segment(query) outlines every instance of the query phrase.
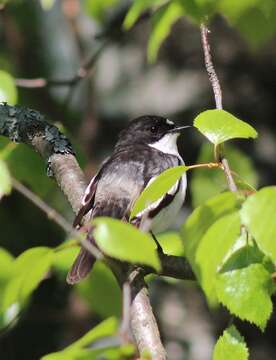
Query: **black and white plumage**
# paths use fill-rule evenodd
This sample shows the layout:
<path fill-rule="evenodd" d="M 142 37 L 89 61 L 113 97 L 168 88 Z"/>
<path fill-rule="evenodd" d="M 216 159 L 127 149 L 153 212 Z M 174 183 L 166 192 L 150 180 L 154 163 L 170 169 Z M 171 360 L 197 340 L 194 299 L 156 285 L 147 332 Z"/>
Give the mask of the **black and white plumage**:
<path fill-rule="evenodd" d="M 74 222 L 74 227 L 79 227 L 84 215 L 91 211 L 91 219 L 100 216 L 107 216 L 128 221 L 133 205 L 143 190 L 160 174 L 167 169 L 184 163 L 178 152 L 177 145 L 177 138 L 184 127 L 177 128 L 174 123 L 167 119 L 157 116 L 142 116 L 130 122 L 126 128 L 121 132 L 113 153 L 102 165 L 99 171 L 91 181 L 84 195 L 81 207 Z M 137 215 L 133 222 L 138 228 L 142 216 L 148 216 L 151 220 L 151 231 L 155 233 L 163 231 L 173 222 L 185 199 L 186 185 L 186 173 L 166 195 Z M 67 277 L 67 282 L 73 284 L 84 278 L 90 271 L 95 260 L 92 255 L 82 248 Z M 89 237 L 90 242 L 94 239 Z"/>

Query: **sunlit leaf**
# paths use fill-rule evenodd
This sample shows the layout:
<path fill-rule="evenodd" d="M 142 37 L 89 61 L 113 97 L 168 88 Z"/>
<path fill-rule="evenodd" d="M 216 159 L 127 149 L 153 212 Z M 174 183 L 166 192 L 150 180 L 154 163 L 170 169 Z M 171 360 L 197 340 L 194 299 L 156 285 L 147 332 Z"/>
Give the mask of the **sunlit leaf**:
<path fill-rule="evenodd" d="M 3 308 L 6 309 L 11 305 L 15 303 L 23 303 L 31 294 L 43 279 L 50 267 L 52 263 L 53 256 L 53 252 L 51 249 L 44 247 L 39 247 L 35 248 L 32 248 L 26 251 L 16 258 L 12 267 L 12 272 L 11 277 L 8 283 L 3 296 Z"/>
<path fill-rule="evenodd" d="M 11 179 L 8 168 L 7 167 L 4 161 L 0 159 L 0 199 L 5 195 L 9 194 L 11 191 L 12 186 L 11 183 Z"/>
<path fill-rule="evenodd" d="M 55 0 L 40 0 L 41 5 L 44 10 L 50 10 L 53 6 L 55 2 Z"/>
<path fill-rule="evenodd" d="M 117 282 L 113 274 L 109 268 L 101 262 L 97 261 L 93 267 L 92 273 L 88 278 L 77 285 L 76 289 L 77 291 L 85 301 L 90 309 L 99 315 L 104 318 L 111 316 L 115 316 L 119 318 L 121 314 L 121 291 Z"/>
<path fill-rule="evenodd" d="M 199 114 L 194 121 L 194 126 L 205 136 L 214 144 L 217 145 L 231 139 L 240 138 L 257 138 L 257 133 L 254 128 L 247 123 L 240 120 L 231 114 L 223 110 L 208 110 Z"/>
<path fill-rule="evenodd" d="M 245 0 L 241 1 L 237 0 L 221 0 L 218 5 L 219 11 L 223 13 L 230 23 L 238 29 L 241 34 L 253 48 L 259 47 L 259 46 L 264 44 L 273 37 L 276 31 L 276 27 L 274 19 L 276 14 L 276 4 L 274 0 L 268 0 L 264 1 L 260 0 Z"/>
<path fill-rule="evenodd" d="M 108 10 L 119 2 L 119 0 L 85 0 L 84 3 L 84 8 L 87 14 L 89 15 L 100 22 L 104 20 Z"/>
<path fill-rule="evenodd" d="M 235 193 L 226 192 L 208 200 L 206 203 L 194 210 L 182 227 L 181 231 L 181 235 L 184 245 L 185 253 L 195 273 L 209 298 L 210 303 L 216 303 L 216 296 L 213 290 L 215 277 L 216 272 L 233 244 L 237 239 L 239 232 L 239 219 L 237 213 L 241 203 L 241 199 Z"/>
<path fill-rule="evenodd" d="M 276 261 L 276 223 L 273 215 L 276 213 L 276 187 L 267 187 L 262 189 L 255 194 L 249 197 L 248 198 L 243 205 L 241 211 L 241 215 L 242 223 L 247 226 L 250 232 L 253 236 L 261 249 L 267 254 L 271 256 Z"/>
<path fill-rule="evenodd" d="M 88 332 L 81 338 L 72 344 L 61 351 L 46 355 L 41 358 L 41 360 L 60 360 L 64 359 L 69 360 L 76 360 L 80 358 L 78 357 L 83 355 L 87 356 L 87 351 L 83 353 L 82 350 L 85 350 L 86 347 L 90 345 L 97 340 L 106 337 L 111 336 L 115 334 L 118 326 L 116 318 L 109 318 L 93 328 Z M 92 350 L 91 352 L 91 358 L 94 359 Z"/>
<path fill-rule="evenodd" d="M 150 183 L 144 190 L 136 201 L 133 207 L 130 218 L 134 217 L 139 213 L 166 194 L 174 185 L 177 181 L 189 168 L 185 166 L 178 166 L 169 169 L 165 171 Z"/>
<path fill-rule="evenodd" d="M 220 169 L 196 169 L 192 171 L 192 177 L 190 183 L 190 187 L 192 194 L 192 198 L 193 206 L 195 207 L 201 204 L 211 197 L 216 195 L 218 192 L 225 191 L 227 187 L 227 184 L 224 172 Z M 258 185 L 258 176 L 256 171 L 253 166 L 252 159 L 244 153 L 238 149 L 228 144 L 226 144 L 224 151 L 225 155 L 228 161 L 236 183 L 239 189 L 243 190 L 252 191 Z M 197 163 L 205 163 L 213 161 L 214 156 L 212 144 L 205 142 L 201 148 Z"/>
<path fill-rule="evenodd" d="M 80 249 L 78 245 L 73 247 L 68 247 L 55 252 L 54 255 L 53 259 L 53 263 L 52 265 L 54 269 L 64 276 L 65 276 L 71 267 Z M 69 246 L 69 242 L 65 242 L 68 243 Z"/>
<path fill-rule="evenodd" d="M 166 3 L 168 1 L 166 0 L 135 0 L 129 10 L 124 21 L 123 25 L 126 30 L 127 30 L 132 27 L 145 10 L 149 9 L 148 8 L 161 6 L 161 5 Z"/>
<path fill-rule="evenodd" d="M 183 8 L 179 2 L 172 1 L 155 13 L 153 17 L 153 27 L 150 36 L 148 46 L 148 58 L 150 62 L 154 62 L 156 59 L 158 51 L 162 43 L 169 34 L 171 30 L 172 25 L 183 15 Z"/>
<path fill-rule="evenodd" d="M 17 100 L 17 91 L 14 79 L 10 74 L 4 71 L 0 70 L 0 102 L 6 102 L 10 104 L 8 105 L 12 105 L 16 104 Z"/>
<path fill-rule="evenodd" d="M 196 252 L 195 261 L 195 271 L 201 285 L 207 296 L 207 297 L 211 304 L 216 302 L 215 286 L 216 276 L 220 266 L 222 265 L 224 259 L 235 243 L 238 240 L 240 232 L 240 220 L 238 211 L 233 213 L 226 215 L 217 220 L 214 224 L 211 225 L 201 239 Z"/>
<path fill-rule="evenodd" d="M 95 226 L 93 233 L 96 239 L 97 244 L 102 251 L 109 256 L 122 260 L 151 266 L 157 270 L 160 270 L 160 262 L 155 248 L 155 244 L 150 235 L 140 231 L 131 225 L 115 219 L 104 217 L 100 217 L 93 220 L 92 224 Z"/>
<path fill-rule="evenodd" d="M 248 360 L 249 354 L 247 346 L 243 338 L 238 331 L 234 325 L 232 325 L 224 331 L 222 336 L 220 337 L 215 346 L 213 356 L 213 360 Z"/>
<path fill-rule="evenodd" d="M 157 235 L 157 239 L 162 248 L 164 253 L 170 255 L 179 256 L 183 256 L 184 254 L 184 249 L 182 241 L 179 233 L 174 231 L 168 231 L 170 232 L 166 232 L 159 235 Z"/>
<path fill-rule="evenodd" d="M 227 307 L 231 313 L 239 317 L 243 320 L 247 320 L 255 324 L 257 324 L 263 331 L 272 312 L 272 302 L 270 296 L 272 292 L 273 286 L 271 275 L 261 264 L 254 264 L 241 269 L 225 272 L 217 275 L 216 288 L 219 301 Z"/>

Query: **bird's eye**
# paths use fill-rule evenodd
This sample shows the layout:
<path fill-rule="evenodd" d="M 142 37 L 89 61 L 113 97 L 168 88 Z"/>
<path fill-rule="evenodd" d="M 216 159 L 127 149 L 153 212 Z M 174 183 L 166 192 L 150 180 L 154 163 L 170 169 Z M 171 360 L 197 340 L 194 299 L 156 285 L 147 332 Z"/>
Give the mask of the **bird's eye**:
<path fill-rule="evenodd" d="M 150 130 L 151 130 L 152 133 L 156 133 L 157 131 L 157 127 L 156 126 L 152 126 Z"/>

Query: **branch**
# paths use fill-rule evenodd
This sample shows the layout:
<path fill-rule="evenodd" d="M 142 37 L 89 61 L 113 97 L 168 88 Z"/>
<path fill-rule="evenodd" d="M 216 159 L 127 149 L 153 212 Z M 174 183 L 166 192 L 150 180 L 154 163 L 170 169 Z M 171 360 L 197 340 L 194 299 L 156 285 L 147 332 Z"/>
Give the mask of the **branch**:
<path fill-rule="evenodd" d="M 131 309 L 131 328 L 140 354 L 150 353 L 152 360 L 166 360 L 166 352 L 161 341 L 159 330 L 150 302 L 147 287 L 142 272 L 137 269 L 131 273 L 132 304 Z"/>
<path fill-rule="evenodd" d="M 4 104 L 0 106 L 0 135 L 4 135 L 13 141 L 25 143 L 33 147 L 34 150 L 38 151 L 48 164 L 48 175 L 54 176 L 58 184 L 69 201 L 74 211 L 77 212 L 81 205 L 82 197 L 86 188 L 86 182 L 83 173 L 78 164 L 73 152 L 72 146 L 66 137 L 54 126 L 48 123 L 45 119 L 39 112 L 29 109 Z M 132 280 L 131 288 L 132 292 L 131 297 L 132 301 L 131 308 L 131 329 L 137 343 L 140 353 L 146 350 L 150 353 L 153 359 L 159 360 L 166 358 L 165 351 L 161 342 L 159 332 L 155 318 L 152 311 L 144 278 L 144 273 L 138 271 Z M 174 276 L 181 278 L 190 279 L 192 275 L 192 271 L 184 258 L 179 258 L 166 256 L 161 260 L 163 265 L 163 275 Z M 19 183 L 14 181 L 15 188 L 22 193 L 35 203 L 51 217 L 54 212 L 31 192 Z M 125 279 L 125 269 L 117 264 L 117 276 L 120 283 L 123 284 Z M 68 228 L 68 224 L 64 227 Z M 59 225 L 62 225 L 59 220 Z M 128 316 L 126 308 L 126 315 Z"/>
<path fill-rule="evenodd" d="M 208 74 L 209 78 L 214 94 L 216 106 L 216 109 L 223 110 L 222 101 L 222 93 L 220 83 L 215 70 L 212 60 L 209 42 L 208 41 L 208 37 L 209 31 L 205 24 L 201 24 L 200 28 L 201 32 L 201 38 L 204 55 L 205 66 Z M 227 181 L 229 190 L 235 193 L 238 189 L 232 176 L 231 170 L 227 159 L 220 155 L 221 150 L 221 146 L 216 149 L 219 155 L 215 157 L 221 158 L 222 167 Z"/>
<path fill-rule="evenodd" d="M 24 196 L 28 199 L 47 215 L 49 219 L 53 220 L 57 224 L 67 233 L 75 237 L 81 245 L 89 251 L 95 258 L 99 260 L 103 259 L 103 255 L 98 248 L 88 241 L 87 241 L 85 237 L 81 236 L 80 232 L 76 231 L 72 226 L 67 220 L 35 194 L 18 181 L 12 177 L 12 184 L 15 189 Z M 66 247 L 62 245 L 62 249 Z"/>
<path fill-rule="evenodd" d="M 42 78 L 27 79 L 19 78 L 15 80 L 17 86 L 27 88 L 34 88 L 53 87 L 62 86 L 71 87 L 75 86 L 78 82 L 88 76 L 93 68 L 96 62 L 103 51 L 108 44 L 108 39 L 101 44 L 96 52 L 94 52 L 89 56 L 87 58 L 79 68 L 74 76 L 69 78 L 61 79 L 52 79 Z"/>

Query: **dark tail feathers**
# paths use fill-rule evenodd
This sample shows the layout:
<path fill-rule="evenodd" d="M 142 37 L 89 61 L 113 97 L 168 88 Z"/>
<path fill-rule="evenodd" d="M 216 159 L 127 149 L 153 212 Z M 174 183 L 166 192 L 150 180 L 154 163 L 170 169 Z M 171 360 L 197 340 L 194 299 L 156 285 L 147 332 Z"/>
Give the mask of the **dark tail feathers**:
<path fill-rule="evenodd" d="M 79 282 L 87 276 L 91 270 L 96 260 L 86 249 L 82 248 L 81 249 L 68 274 L 66 279 L 68 284 L 72 285 Z"/>

